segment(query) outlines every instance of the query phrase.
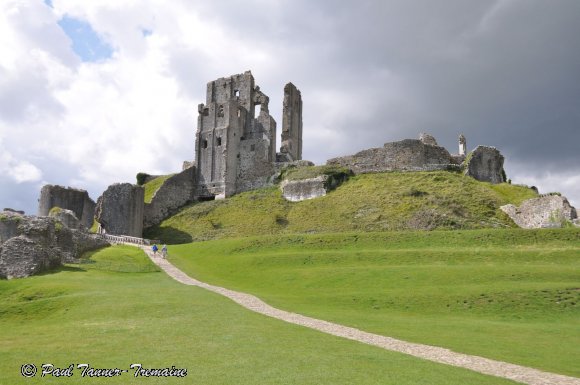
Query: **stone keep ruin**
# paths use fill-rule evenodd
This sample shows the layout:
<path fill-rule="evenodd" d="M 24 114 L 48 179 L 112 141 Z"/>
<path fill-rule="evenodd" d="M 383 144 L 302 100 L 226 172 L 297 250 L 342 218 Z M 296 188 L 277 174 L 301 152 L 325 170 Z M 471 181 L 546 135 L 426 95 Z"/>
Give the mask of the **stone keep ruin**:
<path fill-rule="evenodd" d="M 274 163 L 279 162 L 289 162 L 301 160 L 302 152 L 302 103 L 300 91 L 290 82 L 284 87 L 284 103 L 282 137 L 282 145 L 280 153 L 276 154 L 276 122 L 269 113 L 269 98 L 255 84 L 251 71 L 245 73 L 218 79 L 207 84 L 206 104 L 199 104 L 198 109 L 199 114 L 196 138 L 196 194 L 197 199 L 222 198 L 267 185 L 274 172 Z"/>
<path fill-rule="evenodd" d="M 276 153 L 277 125 L 269 111 L 269 97 L 256 85 L 251 71 L 217 79 L 207 84 L 206 101 L 198 106 L 199 113 L 195 138 L 195 162 L 185 162 L 181 172 L 168 176 L 149 202 L 144 202 L 144 191 L 142 187 L 126 183 L 110 185 L 95 204 L 84 190 L 66 189 L 59 186 L 46 186 L 42 189 L 38 215 L 45 216 L 55 207 L 70 210 L 86 228 L 91 226 L 93 216 L 107 234 L 141 236 L 143 230 L 156 225 L 193 201 L 226 198 L 241 192 L 273 185 L 283 168 L 312 166 L 312 162 L 302 161 L 302 93 L 291 83 L 286 84 L 284 91 L 280 150 Z M 459 152 L 453 155 L 428 134 L 421 134 L 419 138 L 386 143 L 381 147 L 363 150 L 355 154 L 327 160 L 327 165 L 343 167 L 355 174 L 361 173 L 399 171 L 407 172 L 445 170 L 463 173 L 478 180 L 496 184 L 506 182 L 506 176 L 503 168 L 504 158 L 495 147 L 478 146 L 471 152 L 467 152 L 467 142 L 464 135 L 458 136 Z M 286 198 L 292 201 L 316 198 L 337 185 L 322 176 L 308 180 L 284 181 L 280 185 Z M 545 226 L 521 217 L 523 209 L 511 208 L 510 212 L 516 223 L 534 226 Z M 575 219 L 575 212 L 570 210 L 569 219 Z M 552 203 L 550 210 L 555 211 Z M 540 202 L 540 207 L 547 206 Z"/>

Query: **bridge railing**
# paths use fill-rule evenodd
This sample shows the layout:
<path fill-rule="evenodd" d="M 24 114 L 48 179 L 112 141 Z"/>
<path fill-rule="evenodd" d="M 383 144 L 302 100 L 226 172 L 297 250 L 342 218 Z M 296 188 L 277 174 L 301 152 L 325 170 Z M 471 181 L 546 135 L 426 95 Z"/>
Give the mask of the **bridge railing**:
<path fill-rule="evenodd" d="M 152 244 L 152 240 L 142 238 L 122 235 L 101 234 L 103 233 L 95 235 L 111 243 L 129 243 L 139 245 L 148 245 Z"/>

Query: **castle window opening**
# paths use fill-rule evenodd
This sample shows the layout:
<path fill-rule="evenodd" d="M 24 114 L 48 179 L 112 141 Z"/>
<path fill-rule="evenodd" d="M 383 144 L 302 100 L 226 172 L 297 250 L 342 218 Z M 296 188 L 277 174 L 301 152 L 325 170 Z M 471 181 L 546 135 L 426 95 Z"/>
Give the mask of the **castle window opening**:
<path fill-rule="evenodd" d="M 240 118 L 241 116 L 241 111 L 239 108 L 237 112 L 237 117 Z"/>
<path fill-rule="evenodd" d="M 220 105 L 218 111 L 218 117 L 223 117 L 224 115 L 224 109 L 223 105 Z"/>
<path fill-rule="evenodd" d="M 222 145 L 222 141 L 221 137 L 218 137 L 217 140 L 217 146 L 221 146 Z"/>
<path fill-rule="evenodd" d="M 241 92 L 238 90 L 234 90 L 234 97 L 239 98 L 239 93 Z"/>
<path fill-rule="evenodd" d="M 208 145 L 208 141 L 204 139 L 202 145 L 203 148 L 206 149 L 207 149 Z"/>
<path fill-rule="evenodd" d="M 260 104 L 256 104 L 255 107 L 255 117 L 258 117 L 260 115 L 261 111 L 261 106 Z"/>
<path fill-rule="evenodd" d="M 255 151 L 255 144 L 252 144 L 250 147 L 250 151 L 253 151 L 251 152 Z"/>

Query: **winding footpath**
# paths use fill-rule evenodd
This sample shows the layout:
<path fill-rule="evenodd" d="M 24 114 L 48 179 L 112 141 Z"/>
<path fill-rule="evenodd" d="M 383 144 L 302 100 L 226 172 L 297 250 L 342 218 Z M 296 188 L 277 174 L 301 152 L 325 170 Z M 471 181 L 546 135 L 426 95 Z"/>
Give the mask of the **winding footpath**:
<path fill-rule="evenodd" d="M 290 323 L 306 327 L 336 336 L 356 341 L 435 362 L 468 369 L 480 373 L 503 378 L 530 385 L 580 385 L 580 378 L 571 377 L 542 371 L 531 368 L 471 355 L 454 352 L 444 348 L 408 342 L 384 336 L 366 332 L 353 328 L 285 311 L 272 307 L 255 296 L 208 284 L 192 278 L 166 260 L 154 255 L 148 246 L 140 246 L 152 260 L 170 276 L 182 284 L 200 287 L 224 296 L 252 311 Z"/>

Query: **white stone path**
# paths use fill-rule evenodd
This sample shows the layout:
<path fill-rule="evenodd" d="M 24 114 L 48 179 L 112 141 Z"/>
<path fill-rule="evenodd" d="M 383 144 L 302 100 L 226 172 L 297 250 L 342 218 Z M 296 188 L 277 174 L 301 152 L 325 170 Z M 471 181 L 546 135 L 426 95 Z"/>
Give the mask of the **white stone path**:
<path fill-rule="evenodd" d="M 435 362 L 468 369 L 480 373 L 508 379 L 518 382 L 531 385 L 580 385 L 580 378 L 571 377 L 542 371 L 531 368 L 485 358 L 455 352 L 444 348 L 408 342 L 384 336 L 366 332 L 353 328 L 277 309 L 267 304 L 255 296 L 204 283 L 190 277 L 165 259 L 160 258 L 160 253 L 155 257 L 149 247 L 142 247 L 149 257 L 170 276 L 179 282 L 188 285 L 197 286 L 227 297 L 244 307 L 258 313 L 294 324 L 299 325 L 333 335 L 375 346 L 388 350 L 403 353 Z"/>

